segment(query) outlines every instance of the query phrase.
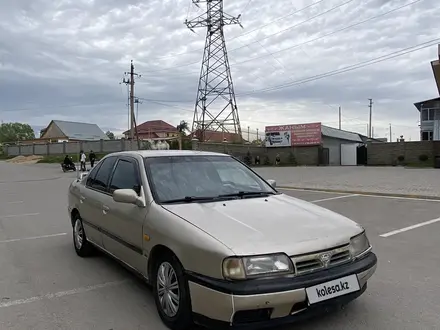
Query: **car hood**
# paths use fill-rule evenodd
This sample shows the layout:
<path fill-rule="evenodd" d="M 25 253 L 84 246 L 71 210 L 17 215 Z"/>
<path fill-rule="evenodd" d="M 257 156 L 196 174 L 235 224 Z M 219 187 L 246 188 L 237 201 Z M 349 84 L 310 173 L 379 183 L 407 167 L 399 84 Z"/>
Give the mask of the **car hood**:
<path fill-rule="evenodd" d="M 165 209 L 184 219 L 223 243 L 237 255 L 248 255 L 281 252 L 293 255 L 322 250 L 349 243 L 350 238 L 362 232 L 363 228 L 353 221 L 341 215 L 311 203 L 288 196 L 283 194 L 261 198 L 250 198 L 217 202 L 164 205 Z"/>

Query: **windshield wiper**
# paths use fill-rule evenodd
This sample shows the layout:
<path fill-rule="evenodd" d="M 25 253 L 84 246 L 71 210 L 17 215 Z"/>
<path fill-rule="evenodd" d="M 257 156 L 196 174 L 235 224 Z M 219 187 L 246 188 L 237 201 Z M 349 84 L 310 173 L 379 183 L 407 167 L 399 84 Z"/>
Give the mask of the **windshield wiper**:
<path fill-rule="evenodd" d="M 202 201 L 211 201 L 217 199 L 217 197 L 205 197 L 187 196 L 183 197 L 185 198 L 180 198 L 176 199 L 163 201 L 162 204 L 166 204 L 179 203 L 183 202 L 188 203 Z"/>
<path fill-rule="evenodd" d="M 244 198 L 242 197 L 248 196 L 253 197 L 251 196 L 258 197 L 265 197 L 270 195 L 274 195 L 276 193 L 270 192 L 264 192 L 246 191 L 240 191 L 236 193 L 224 194 L 218 196 L 221 197 L 239 197 Z"/>

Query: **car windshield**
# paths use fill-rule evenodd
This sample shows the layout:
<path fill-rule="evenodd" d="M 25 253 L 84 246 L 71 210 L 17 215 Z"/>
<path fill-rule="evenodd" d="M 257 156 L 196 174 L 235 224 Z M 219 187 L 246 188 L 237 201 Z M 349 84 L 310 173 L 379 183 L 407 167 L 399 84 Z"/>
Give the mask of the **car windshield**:
<path fill-rule="evenodd" d="M 232 197 L 243 198 L 243 196 L 265 196 L 276 193 L 276 191 L 240 162 L 231 157 L 225 156 L 200 156 L 181 156 L 159 157 L 146 158 L 145 161 L 146 170 L 151 181 L 151 187 L 157 203 L 175 202 L 203 201 L 208 201 L 216 198 L 227 197 Z"/>

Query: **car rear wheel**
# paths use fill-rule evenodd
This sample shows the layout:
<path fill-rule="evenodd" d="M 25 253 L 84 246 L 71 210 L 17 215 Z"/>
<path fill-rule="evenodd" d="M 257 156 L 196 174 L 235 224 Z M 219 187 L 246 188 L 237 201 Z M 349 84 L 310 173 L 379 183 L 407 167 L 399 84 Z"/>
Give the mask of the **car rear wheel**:
<path fill-rule="evenodd" d="M 93 247 L 87 240 L 82 221 L 79 215 L 74 216 L 73 227 L 73 241 L 75 250 L 78 256 L 82 257 L 86 257 L 91 255 L 93 252 Z"/>
<path fill-rule="evenodd" d="M 154 271 L 154 275 L 152 279 L 154 297 L 157 309 L 162 320 L 167 327 L 173 330 L 184 330 L 191 329 L 193 325 L 192 318 L 192 310 L 187 281 L 184 277 L 184 272 L 182 267 L 176 257 L 169 252 L 156 261 Z"/>

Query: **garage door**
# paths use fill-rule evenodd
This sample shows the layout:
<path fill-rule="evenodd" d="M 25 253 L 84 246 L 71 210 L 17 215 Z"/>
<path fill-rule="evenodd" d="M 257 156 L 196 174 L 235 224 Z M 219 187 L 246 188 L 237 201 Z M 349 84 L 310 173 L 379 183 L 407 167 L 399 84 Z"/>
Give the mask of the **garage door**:
<path fill-rule="evenodd" d="M 357 144 L 342 144 L 340 145 L 341 149 L 341 165 L 350 166 L 356 166 L 357 164 Z"/>

